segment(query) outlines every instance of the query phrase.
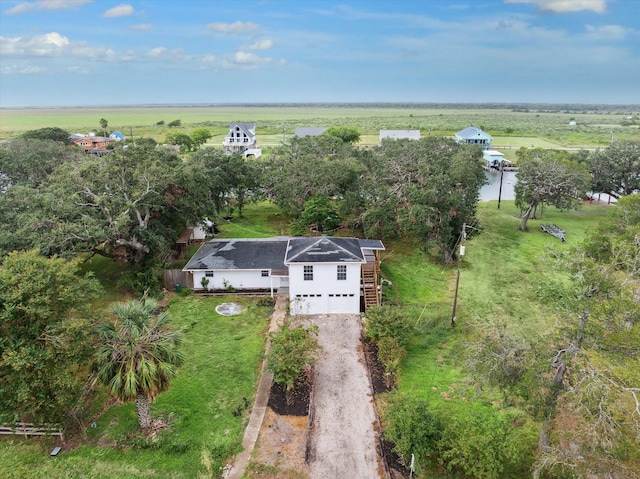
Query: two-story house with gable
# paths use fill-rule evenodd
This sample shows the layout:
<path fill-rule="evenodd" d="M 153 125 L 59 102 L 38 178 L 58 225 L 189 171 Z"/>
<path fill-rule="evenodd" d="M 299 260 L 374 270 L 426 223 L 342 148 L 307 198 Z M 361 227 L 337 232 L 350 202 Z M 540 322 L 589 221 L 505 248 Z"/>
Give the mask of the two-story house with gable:
<path fill-rule="evenodd" d="M 255 123 L 231 123 L 229 127 L 229 131 L 225 137 L 223 144 L 224 151 L 227 153 L 241 153 L 247 150 L 257 148 L 257 142 L 256 138 Z"/>
<path fill-rule="evenodd" d="M 214 290 L 261 291 L 288 295 L 291 314 L 356 314 L 372 305 L 379 305 L 381 298 L 379 253 L 385 248 L 381 241 L 321 236 L 317 237 L 284 237 L 249 239 L 215 239 L 203 244 L 182 270 L 193 274 L 193 283 L 196 291 Z"/>

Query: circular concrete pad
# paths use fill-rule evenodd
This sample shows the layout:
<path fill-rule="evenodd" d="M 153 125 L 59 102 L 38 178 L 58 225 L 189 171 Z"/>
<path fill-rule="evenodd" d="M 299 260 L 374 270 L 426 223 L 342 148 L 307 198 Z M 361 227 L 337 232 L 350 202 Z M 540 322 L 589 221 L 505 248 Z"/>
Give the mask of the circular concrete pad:
<path fill-rule="evenodd" d="M 232 303 L 223 303 L 217 306 L 215 309 L 218 314 L 225 316 L 234 316 L 240 314 L 244 308 L 236 303 L 230 302 Z"/>

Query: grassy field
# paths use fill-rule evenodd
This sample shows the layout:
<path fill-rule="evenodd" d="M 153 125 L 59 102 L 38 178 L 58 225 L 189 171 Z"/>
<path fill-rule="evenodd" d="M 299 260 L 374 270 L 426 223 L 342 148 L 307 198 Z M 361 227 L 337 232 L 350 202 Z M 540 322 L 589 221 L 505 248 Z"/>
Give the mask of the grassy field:
<path fill-rule="evenodd" d="M 47 458 L 49 451 L 56 444 L 55 440 L 0 440 L 0 476 L 7 478 L 126 478 L 175 478 L 218 477 L 225 460 L 239 451 L 246 423 L 246 414 L 234 415 L 239 410 L 244 411 L 244 398 L 252 401 L 258 376 L 270 311 L 255 305 L 255 301 L 236 297 L 205 298 L 190 296 L 175 296 L 170 303 L 169 311 L 173 319 L 173 326 L 183 332 L 184 338 L 182 346 L 186 360 L 168 391 L 162 394 L 152 406 L 153 415 L 168 420 L 172 427 L 147 440 L 137 437 L 138 425 L 134 403 L 113 406 L 96 421 L 96 427 L 89 429 L 79 448 L 64 452 L 55 459 Z M 222 317 L 215 312 L 215 306 L 231 299 L 244 305 L 246 309 L 237 317 Z"/>
<path fill-rule="evenodd" d="M 557 312 L 551 304 L 558 283 L 566 280 L 565 276 L 554 271 L 546 258 L 547 252 L 566 250 L 581 241 L 587 232 L 603 218 L 611 206 L 586 206 L 577 211 L 561 212 L 552 207 L 544 210 L 542 219 L 528 221 L 529 232 L 519 232 L 519 211 L 511 201 L 502 202 L 501 210 L 497 210 L 497 201 L 479 203 L 478 223 L 473 225 L 477 234 L 467 241 L 461 274 L 455 328 L 450 327 L 456 268 L 434 264 L 425 255 L 403 243 L 387 242 L 383 270 L 385 278 L 393 283 L 386 287 L 386 297 L 395 302 L 406 311 L 415 327 L 399 372 L 399 391 L 416 395 L 429 401 L 431 408 L 446 417 L 466 409 L 475 402 L 500 401 L 486 392 L 481 394 L 471 381 L 465 364 L 467 344 L 478 331 L 476 326 L 485 322 L 504 322 L 511 333 L 521 338 L 532 338 L 549 330 L 554 324 Z M 539 225 L 545 222 L 559 224 L 567 233 L 567 242 L 563 243 L 540 230 Z"/>
<path fill-rule="evenodd" d="M 503 144 L 501 136 L 508 136 L 505 143 L 513 146 L 550 145 L 569 147 L 594 147 L 608 144 L 612 134 L 617 138 L 640 138 L 638 126 L 620 126 L 625 117 L 621 114 L 562 112 L 548 113 L 544 112 L 473 108 L 459 109 L 440 109 L 415 106 L 406 108 L 386 107 L 305 105 L 307 106 L 177 106 L 56 108 L 0 109 L 0 140 L 13 138 L 25 131 L 45 127 L 59 127 L 74 133 L 100 132 L 99 120 L 104 117 L 109 123 L 109 131 L 118 130 L 130 137 L 150 137 L 163 142 L 167 133 L 176 131 L 188 133 L 198 127 L 208 127 L 214 136 L 209 143 L 220 146 L 230 122 L 255 122 L 259 144 L 267 145 L 280 143 L 284 134 L 290 137 L 298 126 L 356 126 L 363 135 L 363 145 L 374 145 L 378 143 L 378 134 L 380 129 L 420 129 L 423 136 L 434 135 L 450 136 L 469 125 L 478 126 L 501 140 L 497 144 Z M 182 127 L 169 129 L 165 124 L 180 119 Z M 572 119 L 578 123 L 575 127 L 568 124 Z"/>

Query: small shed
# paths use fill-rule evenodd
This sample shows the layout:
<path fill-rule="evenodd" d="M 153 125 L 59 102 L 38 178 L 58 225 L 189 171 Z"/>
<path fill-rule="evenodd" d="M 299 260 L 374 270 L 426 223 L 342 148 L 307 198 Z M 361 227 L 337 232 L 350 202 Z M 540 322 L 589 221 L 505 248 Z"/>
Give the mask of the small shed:
<path fill-rule="evenodd" d="M 483 158 L 486 163 L 486 167 L 491 168 L 498 169 L 502 166 L 509 166 L 510 162 L 504 158 L 504 154 L 496 150 L 483 150 Z"/>

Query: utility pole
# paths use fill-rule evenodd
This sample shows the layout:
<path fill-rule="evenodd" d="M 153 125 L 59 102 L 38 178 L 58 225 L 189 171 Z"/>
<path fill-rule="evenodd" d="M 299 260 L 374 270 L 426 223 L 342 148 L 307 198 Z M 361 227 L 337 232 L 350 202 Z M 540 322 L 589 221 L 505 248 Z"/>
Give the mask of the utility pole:
<path fill-rule="evenodd" d="M 463 223 L 463 227 L 461 235 L 460 252 L 459 250 L 458 261 L 457 275 L 455 289 L 453 306 L 452 310 L 451 325 L 453 328 L 456 324 L 456 312 L 459 284 L 461 268 L 461 262 L 465 252 L 465 248 L 464 244 L 466 237 L 466 223 Z"/>
<path fill-rule="evenodd" d="M 499 190 L 498 205 L 498 209 L 500 209 L 501 197 L 502 188 L 503 182 L 504 161 L 502 160 L 501 159 L 500 166 L 500 181 Z"/>

